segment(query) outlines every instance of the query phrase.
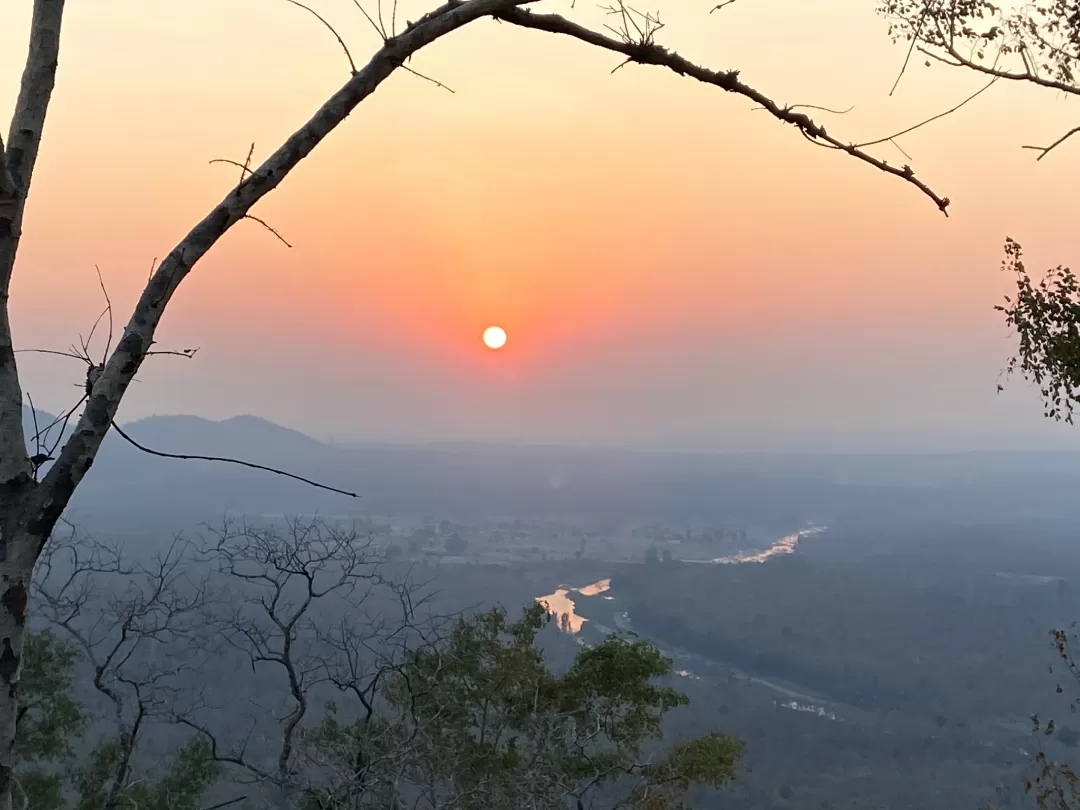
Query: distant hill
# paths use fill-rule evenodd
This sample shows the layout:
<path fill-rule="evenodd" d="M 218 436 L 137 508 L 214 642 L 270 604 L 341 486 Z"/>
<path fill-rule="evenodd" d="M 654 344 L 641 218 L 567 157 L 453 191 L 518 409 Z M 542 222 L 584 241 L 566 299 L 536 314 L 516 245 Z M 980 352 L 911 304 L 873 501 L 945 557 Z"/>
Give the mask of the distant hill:
<path fill-rule="evenodd" d="M 194 416 L 181 415 L 177 416 L 153 416 L 120 425 L 124 431 L 140 443 L 165 452 L 222 455 L 279 455 L 290 457 L 300 454 L 316 454 L 328 451 L 328 446 L 301 432 L 280 426 L 256 416 L 242 415 L 219 421 L 213 421 Z"/>
<path fill-rule="evenodd" d="M 225 456 L 274 467 L 361 494 L 358 501 L 318 490 L 280 476 L 221 463 L 160 458 L 144 454 L 112 432 L 72 506 L 73 520 L 82 516 L 113 525 L 120 520 L 180 528 L 233 511 L 263 514 L 302 513 L 457 517 L 467 519 L 497 516 L 583 519 L 613 523 L 659 519 L 670 523 L 721 522 L 780 527 L 798 521 L 897 524 L 925 519 L 963 523 L 995 519 L 1036 520 L 1080 520 L 1080 454 L 1036 452 L 885 456 L 682 455 L 621 451 L 481 445 L 376 445 L 330 446 L 302 433 L 249 414 L 218 421 L 183 415 L 151 417 L 122 425 L 132 438 L 152 449 L 169 453 Z M 40 413 L 37 422 L 42 427 L 54 418 Z M 34 423 L 27 410 L 23 416 L 30 434 Z"/>

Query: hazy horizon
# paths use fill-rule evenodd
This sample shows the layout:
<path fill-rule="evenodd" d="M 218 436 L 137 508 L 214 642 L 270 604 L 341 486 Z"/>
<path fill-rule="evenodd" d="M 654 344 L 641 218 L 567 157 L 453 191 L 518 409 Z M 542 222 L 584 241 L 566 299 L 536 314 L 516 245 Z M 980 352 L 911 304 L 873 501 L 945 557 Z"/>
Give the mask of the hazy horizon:
<path fill-rule="evenodd" d="M 1036 88 L 996 86 L 963 109 L 900 140 L 919 176 L 953 201 L 948 220 L 908 184 L 808 142 L 741 99 L 641 65 L 609 73 L 618 60 L 575 42 L 484 21 L 444 39 L 418 57 L 418 67 L 454 88 L 454 95 L 408 74 L 394 76 L 255 210 L 295 245 L 290 250 L 254 223 L 240 223 L 203 262 L 179 291 L 157 337 L 162 348 L 201 347 L 194 360 L 151 357 L 120 408 L 122 422 L 157 413 L 191 413 L 214 419 L 249 412 L 320 438 L 406 442 L 483 441 L 722 451 L 860 450 L 1080 446 L 1080 432 L 1043 421 L 1037 392 L 1017 380 L 994 393 L 1013 343 L 994 308 L 1011 284 L 997 269 L 1007 234 L 1024 242 L 1032 272 L 1074 258 L 1070 202 L 1080 150 L 1065 148 L 1039 164 L 1020 144 L 1049 141 L 1072 125 L 1072 110 Z M 118 330 L 145 281 L 147 269 L 236 182 L 233 168 L 208 164 L 214 158 L 242 159 L 254 140 L 259 161 L 313 112 L 346 77 L 341 50 L 315 20 L 289 4 L 203 0 L 172 6 L 101 0 L 68 9 L 65 49 L 29 207 L 12 297 L 16 347 L 65 349 L 100 311 L 97 264 L 116 306 Z M 857 140 L 894 132 L 953 106 L 982 86 L 979 76 L 913 64 L 894 97 L 888 94 L 904 55 L 869 2 L 846 0 L 824 5 L 777 0 L 735 4 L 712 16 L 704 3 L 667 8 L 661 42 L 716 68 L 740 68 L 744 79 L 780 101 L 854 110 L 821 119 L 836 135 Z M 74 360 L 20 353 L 24 388 L 40 408 L 57 412 L 73 405 L 84 371 Z M 25 44 L 29 4 L 8 4 L 0 14 L 0 104 L 14 100 Z M 360 60 L 378 43 L 349 4 L 325 8 Z M 510 338 L 502 352 L 484 350 L 479 335 L 488 324 L 505 326 Z M 430 5 L 413 0 L 398 11 L 406 20 Z M 600 25 L 598 14 L 578 7 L 574 18 Z M 909 159 L 884 146 L 878 153 L 897 165 Z"/>
<path fill-rule="evenodd" d="M 385 445 L 423 446 L 430 445 L 492 446 L 529 449 L 608 450 L 713 454 L 820 455 L 903 454 L 926 455 L 990 451 L 1038 452 L 1056 450 L 1080 453 L 1080 433 L 1074 441 L 1069 426 L 1048 423 L 1046 431 L 1009 434 L 977 434 L 943 437 L 935 441 L 930 437 L 914 438 L 910 436 L 881 434 L 815 437 L 804 441 L 753 444 L 719 441 L 707 443 L 690 439 L 661 442 L 576 441 L 564 438 L 474 437 L 465 435 L 456 437 L 407 435 L 395 436 L 387 432 L 321 433 L 290 424 L 277 422 L 257 413 L 239 413 L 217 417 L 186 413 L 154 413 L 128 420 L 123 424 L 134 424 L 146 419 L 197 418 L 219 423 L 235 419 L 253 418 L 263 420 L 283 428 L 296 431 L 324 443 L 348 446 Z"/>

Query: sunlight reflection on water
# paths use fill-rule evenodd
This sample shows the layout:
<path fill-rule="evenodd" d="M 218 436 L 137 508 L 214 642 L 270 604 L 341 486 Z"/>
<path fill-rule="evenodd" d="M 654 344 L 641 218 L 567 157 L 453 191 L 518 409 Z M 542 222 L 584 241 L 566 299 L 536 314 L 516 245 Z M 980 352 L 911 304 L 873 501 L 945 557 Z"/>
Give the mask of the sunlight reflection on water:
<path fill-rule="evenodd" d="M 615 598 L 607 593 L 611 590 L 611 578 L 605 578 L 579 588 L 567 586 L 560 587 L 553 593 L 535 598 L 555 619 L 561 629 L 572 634 L 580 633 L 588 619 L 576 613 L 576 604 L 570 593 L 575 593 L 587 597 L 602 595 L 607 601 Z M 826 531 L 824 527 L 812 527 L 781 538 L 764 550 L 716 558 L 708 560 L 686 560 L 682 562 L 697 564 L 730 564 L 763 563 L 771 558 L 794 553 L 799 543 L 803 538 Z"/>

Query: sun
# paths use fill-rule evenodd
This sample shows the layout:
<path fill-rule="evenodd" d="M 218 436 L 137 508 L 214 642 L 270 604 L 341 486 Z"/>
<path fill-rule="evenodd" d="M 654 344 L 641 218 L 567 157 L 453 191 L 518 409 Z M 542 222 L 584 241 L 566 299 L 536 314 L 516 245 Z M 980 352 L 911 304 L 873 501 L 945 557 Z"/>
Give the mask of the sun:
<path fill-rule="evenodd" d="M 507 339 L 507 335 L 504 329 L 498 326 L 490 326 L 484 330 L 482 338 L 484 344 L 489 348 L 493 350 L 501 349 L 506 343 Z"/>

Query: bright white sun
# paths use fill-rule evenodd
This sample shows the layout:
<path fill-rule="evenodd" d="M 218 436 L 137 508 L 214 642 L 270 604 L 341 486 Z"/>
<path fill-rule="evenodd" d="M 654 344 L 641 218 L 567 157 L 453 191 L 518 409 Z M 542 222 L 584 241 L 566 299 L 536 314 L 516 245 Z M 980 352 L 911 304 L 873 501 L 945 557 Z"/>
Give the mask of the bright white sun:
<path fill-rule="evenodd" d="M 482 339 L 485 345 L 489 348 L 495 350 L 501 349 L 506 343 L 507 339 L 507 335 L 504 329 L 498 326 L 489 326 L 483 333 Z"/>

